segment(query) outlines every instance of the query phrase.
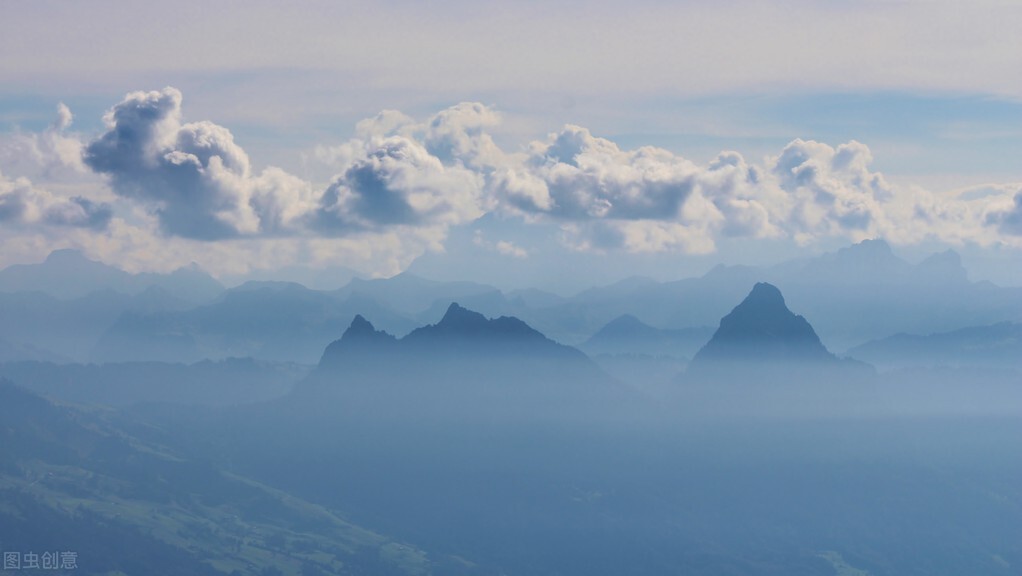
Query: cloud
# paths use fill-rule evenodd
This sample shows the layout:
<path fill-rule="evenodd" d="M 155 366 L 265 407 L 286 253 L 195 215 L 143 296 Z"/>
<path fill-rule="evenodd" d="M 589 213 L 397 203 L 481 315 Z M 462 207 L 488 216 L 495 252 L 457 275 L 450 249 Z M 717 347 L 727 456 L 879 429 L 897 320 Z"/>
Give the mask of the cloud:
<path fill-rule="evenodd" d="M 229 129 L 207 121 L 182 124 L 181 93 L 172 87 L 159 91 L 130 93 L 105 116 L 107 131 L 89 143 L 84 151 L 84 163 L 93 170 L 109 176 L 113 190 L 120 196 L 147 204 L 157 216 L 161 230 L 167 234 L 203 240 L 288 233 L 297 220 L 312 207 L 311 188 L 307 183 L 276 168 L 269 168 L 257 175 L 252 174 L 248 155 L 235 142 Z"/>
<path fill-rule="evenodd" d="M 18 132 L 0 139 L 0 167 L 8 173 L 32 179 L 67 180 L 78 178 L 87 171 L 82 161 L 82 143 L 79 136 L 68 131 L 73 121 L 73 115 L 66 105 L 59 103 L 54 120 L 44 131 L 37 133 L 28 133 Z"/>
<path fill-rule="evenodd" d="M 424 143 L 428 151 L 443 162 L 449 164 L 458 163 L 484 170 L 492 169 L 506 160 L 505 156 L 486 129 L 498 126 L 501 122 L 501 116 L 497 111 L 480 103 L 463 102 L 437 113 L 428 121 L 424 130 Z"/>
<path fill-rule="evenodd" d="M 995 226 L 997 230 L 1004 234 L 1018 237 L 1022 237 L 1022 190 L 1019 190 L 1014 196 L 1010 202 L 1001 201 L 999 206 L 995 205 L 986 216 L 985 220 L 987 224 Z"/>
<path fill-rule="evenodd" d="M 6 225 L 22 225 L 41 224 L 50 226 L 86 228 L 98 231 L 106 229 L 113 215 L 112 209 L 108 204 L 96 202 L 84 197 L 60 198 L 47 190 L 36 186 L 26 178 L 8 179 L 0 172 L 0 221 Z"/>
<path fill-rule="evenodd" d="M 528 157 L 521 166 L 505 168 L 494 176 L 492 190 L 508 210 L 528 216 L 541 216 L 565 223 L 565 240 L 577 250 L 681 251 L 702 253 L 713 249 L 716 235 L 762 237 L 779 235 L 779 230 L 771 220 L 773 214 L 760 200 L 776 195 L 762 190 L 760 170 L 749 165 L 735 152 L 722 153 L 709 167 L 701 167 L 669 151 L 653 147 L 625 151 L 609 140 L 596 137 L 582 127 L 566 126 L 563 130 L 531 145 Z"/>
<path fill-rule="evenodd" d="M 445 165 L 419 142 L 404 136 L 390 136 L 385 138 L 375 137 L 361 144 L 360 153 L 352 154 L 349 167 L 332 182 L 320 199 L 315 219 L 317 229 L 326 233 L 342 233 L 365 230 L 378 230 L 390 226 L 447 226 L 471 221 L 483 215 L 482 176 L 459 165 Z"/>
<path fill-rule="evenodd" d="M 196 260 L 240 274 L 245 267 L 313 261 L 318 265 L 339 264 L 377 274 L 398 272 L 425 252 L 443 252 L 450 227 L 469 225 L 487 214 L 499 214 L 517 225 L 559 229 L 564 248 L 601 253 L 712 253 L 722 239 L 790 239 L 804 245 L 831 239 L 884 238 L 899 244 L 927 241 L 1022 246 L 1022 194 L 1016 184 L 954 194 L 938 194 L 916 186 L 896 186 L 872 168 L 872 151 L 855 140 L 835 146 L 797 138 L 774 155 L 755 162 L 729 150 L 700 165 L 668 150 L 649 146 L 628 150 L 579 126 L 569 125 L 510 154 L 498 147 L 492 134 L 502 129 L 502 114 L 480 103 L 459 103 L 420 121 L 391 109 L 358 123 L 351 138 L 339 145 L 315 147 L 312 157 L 330 170 L 315 183 L 273 166 L 257 171 L 228 128 L 209 121 L 184 122 L 181 92 L 169 87 L 159 91 L 130 93 L 107 113 L 105 130 L 84 144 L 81 136 L 70 132 L 72 113 L 61 104 L 52 125 L 38 134 L 17 134 L 0 143 L 0 169 L 19 178 L 0 177 L 0 219 L 7 227 L 5 239 L 33 228 L 72 231 L 76 243 L 145 263 L 145 253 L 158 253 L 175 262 Z M 480 247 L 515 259 L 533 254 L 506 240 L 487 240 L 480 231 L 472 240 Z M 39 175 L 39 180 L 8 169 L 9 164 Z M 97 186 L 98 173 L 109 188 Z"/>
<path fill-rule="evenodd" d="M 646 147 L 633 151 L 622 151 L 611 141 L 594 137 L 585 128 L 568 126 L 559 133 L 552 136 L 544 143 L 533 143 L 528 164 L 533 174 L 541 180 L 551 201 L 545 211 L 556 217 L 568 220 L 582 220 L 591 218 L 672 220 L 679 217 L 681 206 L 693 190 L 695 166 L 689 162 L 661 149 Z"/>
<path fill-rule="evenodd" d="M 779 156 L 773 160 L 770 171 L 785 194 L 788 207 L 788 217 L 783 225 L 798 241 L 805 242 L 821 237 L 850 236 L 858 240 L 876 236 L 884 226 L 884 211 L 881 203 L 891 201 L 895 193 L 880 174 L 868 171 L 873 157 L 868 147 L 854 140 L 834 148 L 818 142 L 797 139 L 785 147 Z"/>
<path fill-rule="evenodd" d="M 520 259 L 528 258 L 529 252 L 510 241 L 500 240 L 496 242 L 492 242 L 486 239 L 482 230 L 474 230 L 473 241 L 474 244 L 484 249 L 494 251 L 502 255 Z"/>

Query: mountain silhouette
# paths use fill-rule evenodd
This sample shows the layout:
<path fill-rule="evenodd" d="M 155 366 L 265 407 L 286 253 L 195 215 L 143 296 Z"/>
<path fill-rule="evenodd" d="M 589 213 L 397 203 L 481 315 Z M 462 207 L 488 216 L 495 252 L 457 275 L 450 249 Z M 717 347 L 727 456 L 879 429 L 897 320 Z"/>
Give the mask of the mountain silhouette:
<path fill-rule="evenodd" d="M 340 339 L 331 343 L 324 353 L 320 363 L 320 369 L 343 366 L 368 355 L 386 355 L 407 360 L 414 357 L 418 362 L 433 364 L 447 362 L 466 364 L 511 358 L 546 359 L 559 359 L 586 365 L 592 364 L 583 353 L 574 348 L 554 342 L 519 319 L 512 317 L 487 318 L 481 314 L 453 303 L 438 323 L 417 328 L 401 339 L 377 329 L 361 315 L 357 315 Z"/>
<path fill-rule="evenodd" d="M 489 318 L 453 302 L 439 322 L 418 328 L 400 339 L 378 330 L 361 315 L 356 316 L 341 338 L 328 345 L 315 372 L 296 388 L 296 395 L 321 400 L 327 397 L 341 395 L 350 404 L 360 403 L 377 414 L 399 406 L 414 412 L 453 411 L 460 414 L 499 410 L 513 405 L 522 410 L 543 410 L 551 407 L 585 403 L 604 392 L 620 387 L 581 351 L 551 340 L 519 319 L 512 317 Z"/>
<path fill-rule="evenodd" d="M 779 289 L 769 283 L 757 283 L 747 297 L 727 315 L 721 319 L 719 327 L 710 340 L 696 355 L 693 361 L 693 366 L 709 362 L 824 362 L 835 361 L 836 357 L 828 352 L 807 320 L 789 310 Z"/>
<path fill-rule="evenodd" d="M 698 378 L 710 376 L 719 380 L 731 379 L 736 382 L 751 380 L 788 380 L 797 375 L 815 378 L 829 378 L 872 373 L 872 368 L 857 361 L 839 359 L 827 350 L 807 320 L 789 310 L 779 289 L 769 283 L 756 283 L 747 297 L 728 314 L 721 319 L 719 327 L 710 340 L 694 357 L 687 370 L 687 376 Z"/>
<path fill-rule="evenodd" d="M 408 351 L 415 353 L 448 353 L 470 358 L 519 356 L 572 358 L 578 360 L 584 359 L 584 355 L 576 349 L 558 344 L 516 317 L 503 316 L 489 319 L 479 313 L 465 308 L 456 303 L 451 303 L 440 322 L 413 330 L 401 341 Z"/>

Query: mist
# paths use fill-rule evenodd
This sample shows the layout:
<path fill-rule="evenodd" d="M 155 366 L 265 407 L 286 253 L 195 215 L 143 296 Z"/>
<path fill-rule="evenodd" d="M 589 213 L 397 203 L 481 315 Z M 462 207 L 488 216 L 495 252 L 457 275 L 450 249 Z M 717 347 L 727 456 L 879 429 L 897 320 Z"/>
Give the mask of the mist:
<path fill-rule="evenodd" d="M 84 257 L 66 254 L 17 271 L 20 284 L 2 283 L 12 272 L 0 271 L 4 347 L 0 371 L 4 432 L 1 542 L 12 551 L 74 546 L 84 573 L 333 574 L 1013 574 L 1022 563 L 1022 459 L 1022 356 L 1012 353 L 1020 307 L 1016 289 L 971 283 L 956 269 L 899 263 L 887 246 L 868 241 L 819 258 L 763 269 L 722 269 L 675 284 L 633 280 L 564 297 L 508 292 L 475 283 L 442 283 L 405 276 L 316 291 L 297 284 L 259 283 L 152 299 L 163 278 L 107 274 L 97 293 L 57 293 L 80 270 Z M 819 270 L 855 263 L 854 283 Z M 940 315 L 916 311 L 940 302 Z"/>

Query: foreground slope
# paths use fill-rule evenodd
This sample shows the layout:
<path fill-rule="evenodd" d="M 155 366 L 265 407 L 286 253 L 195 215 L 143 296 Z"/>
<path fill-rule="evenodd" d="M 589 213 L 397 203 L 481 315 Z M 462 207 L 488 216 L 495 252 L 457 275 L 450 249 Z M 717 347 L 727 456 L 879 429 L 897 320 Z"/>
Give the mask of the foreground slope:
<path fill-rule="evenodd" d="M 91 413 L 53 404 L 9 382 L 0 380 L 0 543 L 5 551 L 56 551 L 77 553 L 78 574 L 254 575 L 275 574 L 428 574 L 431 566 L 423 552 L 348 523 L 329 510 L 222 469 L 208 459 L 195 457 L 141 440 L 107 420 L 101 413 Z"/>

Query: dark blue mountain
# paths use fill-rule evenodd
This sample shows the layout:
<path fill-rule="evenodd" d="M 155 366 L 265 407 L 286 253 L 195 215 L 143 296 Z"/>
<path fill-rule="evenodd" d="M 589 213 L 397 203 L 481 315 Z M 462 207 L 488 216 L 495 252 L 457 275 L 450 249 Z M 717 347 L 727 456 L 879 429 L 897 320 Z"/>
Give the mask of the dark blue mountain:
<path fill-rule="evenodd" d="M 696 355 L 692 362 L 693 368 L 708 363 L 763 362 L 776 363 L 799 362 L 832 362 L 838 360 L 823 345 L 810 324 L 804 317 L 792 313 L 787 307 L 781 292 L 773 285 L 761 282 L 756 284 L 747 297 L 728 314 L 721 319 L 719 327 L 710 340 Z"/>
<path fill-rule="evenodd" d="M 582 352 L 551 340 L 515 317 L 489 318 L 456 304 L 451 304 L 440 322 L 418 328 L 399 339 L 376 329 L 359 314 L 340 339 L 327 346 L 317 369 L 296 391 L 299 396 L 324 399 L 323 394 L 344 396 L 358 390 L 376 392 L 362 393 L 356 401 L 348 395 L 348 404 L 359 402 L 378 415 L 397 406 L 418 413 L 454 412 L 460 416 L 509 408 L 542 411 L 557 406 L 583 405 L 621 387 Z"/>
<path fill-rule="evenodd" d="M 826 349 L 813 328 L 805 318 L 789 310 L 781 293 L 774 285 L 760 282 L 756 284 L 747 297 L 728 314 L 721 319 L 719 327 L 710 340 L 696 355 L 688 367 L 685 377 L 695 380 L 706 380 L 740 386 L 750 383 L 764 383 L 798 386 L 828 384 L 871 378 L 876 372 L 871 366 L 854 360 L 840 359 Z"/>

